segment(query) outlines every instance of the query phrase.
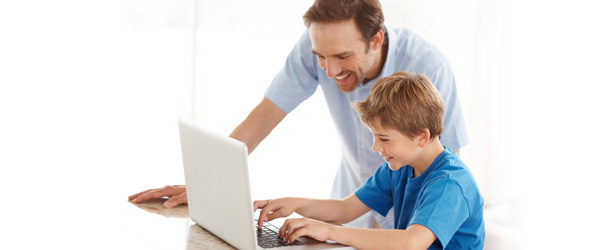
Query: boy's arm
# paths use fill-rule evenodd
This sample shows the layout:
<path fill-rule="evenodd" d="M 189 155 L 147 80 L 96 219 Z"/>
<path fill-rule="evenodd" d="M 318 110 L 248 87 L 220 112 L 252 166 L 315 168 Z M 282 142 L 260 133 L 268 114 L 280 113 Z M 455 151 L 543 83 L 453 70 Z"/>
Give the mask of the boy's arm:
<path fill-rule="evenodd" d="M 437 239 L 434 233 L 426 227 L 418 224 L 414 224 L 409 226 L 406 230 L 392 229 L 367 229 L 344 227 L 339 226 L 332 230 L 330 236 L 331 240 L 344 244 L 353 246 L 358 249 L 427 249 Z"/>
<path fill-rule="evenodd" d="M 338 226 L 325 223 L 304 218 L 301 219 L 287 220 L 281 228 L 279 236 L 288 242 L 292 242 L 302 236 L 306 236 L 314 238 L 321 241 L 328 240 L 332 240 L 345 245 L 349 245 L 358 249 L 427 249 L 436 239 L 435 234 L 426 227 L 418 224 L 410 225 L 406 230 L 392 229 L 367 229 Z"/>
<path fill-rule="evenodd" d="M 272 200 L 262 200 L 254 202 L 254 210 L 262 209 L 259 218 L 259 228 L 264 221 L 270 221 L 277 218 L 286 217 L 295 212 L 305 217 L 336 224 L 341 224 L 349 222 L 368 212 L 371 209 L 363 203 L 353 194 L 342 200 L 334 199 L 327 199 L 323 200 L 303 198 L 283 198 Z"/>

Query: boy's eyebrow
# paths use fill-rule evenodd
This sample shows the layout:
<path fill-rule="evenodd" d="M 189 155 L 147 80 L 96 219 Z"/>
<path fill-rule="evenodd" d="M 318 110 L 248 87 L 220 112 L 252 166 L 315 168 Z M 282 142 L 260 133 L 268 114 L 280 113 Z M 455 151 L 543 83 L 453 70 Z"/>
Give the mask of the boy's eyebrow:
<path fill-rule="evenodd" d="M 388 135 L 382 134 L 374 134 L 374 136 L 383 137 L 388 137 Z M 372 132 L 371 134 L 373 135 Z"/>

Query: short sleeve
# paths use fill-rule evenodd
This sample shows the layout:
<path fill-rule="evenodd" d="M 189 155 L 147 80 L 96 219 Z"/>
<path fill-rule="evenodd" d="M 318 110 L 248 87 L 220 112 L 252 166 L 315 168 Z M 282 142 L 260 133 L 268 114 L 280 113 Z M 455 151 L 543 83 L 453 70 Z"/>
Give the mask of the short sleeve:
<path fill-rule="evenodd" d="M 460 186 L 452 180 L 444 178 L 440 178 L 423 189 L 422 194 L 417 202 L 413 215 L 408 225 L 419 224 L 428 228 L 432 231 L 443 246 L 445 248 L 453 236 L 469 216 L 469 206 Z"/>
<path fill-rule="evenodd" d="M 385 217 L 393 205 L 392 184 L 391 180 L 392 178 L 392 170 L 388 167 L 387 163 L 385 163 L 379 167 L 375 174 L 371 177 L 356 190 L 355 194 L 364 204 Z"/>
<path fill-rule="evenodd" d="M 308 31 L 305 31 L 288 56 L 284 66 L 276 75 L 267 89 L 264 96 L 288 114 L 315 92 L 318 86 L 317 72 L 318 66 L 315 57 L 311 51 L 311 44 Z"/>

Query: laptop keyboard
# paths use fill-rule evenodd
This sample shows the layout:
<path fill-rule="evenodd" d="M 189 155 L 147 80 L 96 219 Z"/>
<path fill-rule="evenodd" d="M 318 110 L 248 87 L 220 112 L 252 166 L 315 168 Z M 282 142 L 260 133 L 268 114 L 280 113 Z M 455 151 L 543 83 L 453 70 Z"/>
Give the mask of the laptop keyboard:
<path fill-rule="evenodd" d="M 257 219 L 255 217 L 255 224 L 257 236 L 257 241 L 259 246 L 263 248 L 273 248 L 286 246 L 299 245 L 303 245 L 303 243 L 297 240 L 290 244 L 280 238 L 277 237 L 279 229 L 271 224 L 266 222 L 263 225 L 262 229 L 258 229 Z"/>

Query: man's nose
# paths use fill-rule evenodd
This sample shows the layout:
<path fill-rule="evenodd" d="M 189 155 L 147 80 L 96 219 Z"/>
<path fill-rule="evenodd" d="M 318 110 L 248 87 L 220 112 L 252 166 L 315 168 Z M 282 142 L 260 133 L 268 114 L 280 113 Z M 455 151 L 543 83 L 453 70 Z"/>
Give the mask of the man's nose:
<path fill-rule="evenodd" d="M 327 60 L 326 63 L 326 68 L 325 68 L 327 75 L 329 78 L 333 78 L 339 74 L 341 73 L 341 69 L 340 65 L 333 60 Z"/>

